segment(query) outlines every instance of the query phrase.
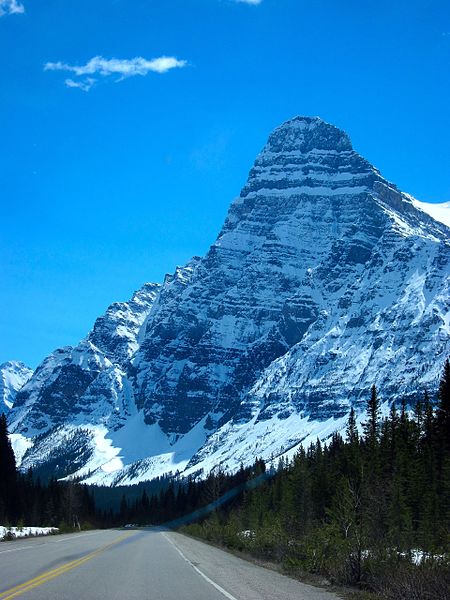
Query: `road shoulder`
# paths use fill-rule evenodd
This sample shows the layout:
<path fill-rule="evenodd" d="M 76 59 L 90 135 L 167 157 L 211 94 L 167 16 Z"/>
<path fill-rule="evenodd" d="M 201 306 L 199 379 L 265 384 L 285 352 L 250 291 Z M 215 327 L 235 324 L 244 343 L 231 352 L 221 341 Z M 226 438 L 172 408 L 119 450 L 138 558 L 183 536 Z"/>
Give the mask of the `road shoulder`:
<path fill-rule="evenodd" d="M 340 600 L 344 597 L 333 590 L 321 588 L 301 581 L 283 573 L 278 566 L 258 562 L 245 556 L 239 556 L 235 553 L 178 532 L 170 531 L 165 534 L 191 564 L 219 586 L 225 590 L 231 595 L 242 600 Z"/>

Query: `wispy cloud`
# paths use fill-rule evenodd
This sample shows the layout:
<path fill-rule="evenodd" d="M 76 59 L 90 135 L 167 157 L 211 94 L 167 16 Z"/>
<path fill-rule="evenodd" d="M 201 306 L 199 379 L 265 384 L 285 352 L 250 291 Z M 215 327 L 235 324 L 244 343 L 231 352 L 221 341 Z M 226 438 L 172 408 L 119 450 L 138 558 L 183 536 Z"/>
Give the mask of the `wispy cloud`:
<path fill-rule="evenodd" d="M 16 0 L 0 0 L 0 17 L 9 14 L 20 14 L 25 12 L 24 5 Z"/>
<path fill-rule="evenodd" d="M 70 78 L 66 79 L 65 81 L 65 85 L 70 88 L 77 88 L 87 92 L 89 91 L 96 81 L 96 80 L 97 79 L 88 77 L 87 79 L 76 81 Z"/>
<path fill-rule="evenodd" d="M 234 0 L 234 2 L 239 3 L 243 3 L 251 5 L 258 5 L 262 3 L 262 0 Z"/>
<path fill-rule="evenodd" d="M 140 57 L 136 57 L 132 59 L 106 59 L 101 56 L 96 56 L 88 61 L 85 65 L 72 65 L 62 62 L 49 62 L 44 65 L 44 70 L 49 71 L 62 71 L 71 72 L 79 77 L 90 76 L 107 77 L 113 75 L 117 75 L 120 77 L 115 81 L 121 81 L 126 78 L 138 75 L 144 76 L 151 72 L 162 74 L 174 68 L 182 68 L 187 66 L 187 61 L 178 59 L 174 57 L 163 56 L 149 60 Z M 66 79 L 65 83 L 67 87 L 77 88 L 88 91 L 97 80 L 95 77 L 86 77 L 88 78 L 78 80 L 70 79 Z"/>

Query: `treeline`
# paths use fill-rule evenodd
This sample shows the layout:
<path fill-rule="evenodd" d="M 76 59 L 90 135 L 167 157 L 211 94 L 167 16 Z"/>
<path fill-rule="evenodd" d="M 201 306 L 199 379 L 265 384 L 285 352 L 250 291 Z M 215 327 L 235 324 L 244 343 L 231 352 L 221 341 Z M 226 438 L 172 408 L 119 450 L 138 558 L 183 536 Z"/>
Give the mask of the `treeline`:
<path fill-rule="evenodd" d="M 222 507 L 229 511 L 240 507 L 247 491 L 258 486 L 274 473 L 266 472 L 266 466 L 263 460 L 257 459 L 251 467 L 242 467 L 234 474 L 226 474 L 221 468 L 213 469 L 205 479 L 185 478 L 173 478 L 167 481 L 165 486 L 160 489 L 159 493 L 149 495 L 145 488 L 140 497 L 130 501 L 127 491 L 123 492 L 119 511 L 113 517 L 114 524 L 127 523 L 141 525 L 164 525 L 170 527 L 177 527 L 201 520 Z M 103 513 L 106 518 L 108 513 Z"/>
<path fill-rule="evenodd" d="M 392 403 L 389 415 L 382 418 L 377 390 L 373 386 L 367 405 L 367 416 L 362 435 L 358 433 L 354 410 L 350 412 L 345 439 L 337 432 L 326 446 L 318 441 L 307 449 L 301 449 L 292 461 L 287 464 L 281 461 L 276 473 L 256 489 L 246 492 L 239 506 L 222 508 L 200 523 L 187 527 L 188 531 L 202 537 L 281 562 L 290 567 L 328 576 L 333 581 L 383 588 L 385 598 L 450 598 L 450 581 L 448 568 L 450 533 L 450 362 L 446 361 L 440 385 L 437 405 L 433 407 L 427 393 L 410 414 L 404 402 Z M 425 557 L 420 567 L 413 567 Z"/>
<path fill-rule="evenodd" d="M 144 481 L 137 484 L 129 485 L 118 485 L 111 487 L 96 485 L 90 485 L 89 488 L 94 498 L 97 508 L 101 513 L 105 519 L 110 519 L 110 514 L 118 515 L 124 496 L 128 506 L 132 507 L 145 497 L 149 498 L 153 496 L 158 497 L 160 493 L 166 489 L 175 482 L 178 486 L 180 481 L 180 477 L 178 473 L 174 473 L 169 473 L 159 476 L 149 481 Z"/>
<path fill-rule="evenodd" d="M 62 531 L 94 525 L 98 526 L 102 524 L 101 515 L 97 514 L 94 501 L 88 487 L 74 482 L 61 482 L 53 479 L 41 484 L 40 478 L 34 479 L 31 469 L 24 475 L 17 470 L 14 453 L 8 435 L 6 417 L 3 413 L 0 417 L 0 525 L 13 526 L 27 525 L 59 527 Z"/>
<path fill-rule="evenodd" d="M 385 552 L 386 548 L 410 555 L 416 549 L 435 554 L 448 551 L 450 524 L 450 362 L 446 361 L 438 395 L 439 403 L 433 407 L 427 392 L 411 412 L 403 401 L 392 403 L 389 414 L 383 418 L 380 413 L 380 401 L 374 385 L 367 401 L 367 419 L 363 425 L 363 433 L 359 435 L 354 409 L 350 411 L 345 438 L 336 432 L 328 444 L 323 445 L 319 440 L 306 449 L 301 449 L 290 463 L 281 459 L 276 468 L 267 469 L 263 460 L 257 460 L 253 466 L 229 476 L 218 467 L 204 480 L 172 480 L 156 494 L 149 496 L 145 490 L 130 503 L 124 492 L 116 521 L 143 524 L 161 524 L 200 516 L 204 531 L 219 529 L 219 538 L 235 531 L 235 543 L 241 546 L 242 539 L 251 540 L 255 548 L 259 543 L 261 552 L 276 557 L 293 554 L 292 548 L 299 548 L 303 539 L 306 554 L 313 562 L 311 569 L 320 568 L 320 561 L 326 559 L 327 547 L 323 540 L 340 541 L 349 554 L 346 577 L 351 581 L 360 580 L 364 555 Z"/>
<path fill-rule="evenodd" d="M 389 414 L 381 415 L 380 402 L 375 385 L 369 393 L 366 420 L 359 434 L 354 409 L 350 413 L 345 436 L 335 433 L 327 445 L 318 441 L 306 449 L 301 448 L 292 460 L 268 466 L 260 460 L 230 476 L 218 467 L 205 477 L 161 479 L 154 487 L 124 489 L 119 510 L 96 510 L 92 494 L 86 486 L 52 480 L 43 486 L 30 475 L 18 475 L 6 431 L 6 418 L 0 419 L 0 522 L 14 524 L 21 519 L 32 525 L 74 525 L 74 520 L 89 521 L 98 526 L 115 526 L 129 523 L 181 527 L 198 536 L 284 564 L 287 568 L 325 575 L 332 581 L 381 589 L 385 598 L 396 599 L 449 598 L 450 514 L 450 364 L 447 359 L 439 386 L 437 403 L 432 403 L 427 392 L 412 410 L 401 398 L 390 406 Z"/>
<path fill-rule="evenodd" d="M 412 593 L 408 586 L 428 590 L 429 597 L 447 598 L 450 522 L 450 362 L 446 361 L 436 404 L 432 404 L 427 392 L 411 411 L 402 400 L 392 403 L 388 415 L 381 416 L 379 394 L 374 386 L 369 393 L 366 419 L 361 435 L 357 427 L 355 411 L 351 409 L 345 436 L 335 433 L 327 445 L 318 441 L 306 449 L 301 449 L 291 462 L 281 460 L 277 466 L 268 468 L 261 459 L 252 466 L 229 476 L 218 467 L 204 480 L 174 480 L 157 494 L 148 496 L 145 491 L 131 502 L 123 495 L 116 523 L 163 524 L 182 526 L 195 535 L 283 563 L 286 567 L 325 575 L 335 582 L 373 586 L 402 586 L 392 591 L 392 598 L 421 598 L 419 592 Z M 398 577 L 401 569 L 406 569 L 405 577 Z M 427 580 L 418 582 L 417 577 Z"/>

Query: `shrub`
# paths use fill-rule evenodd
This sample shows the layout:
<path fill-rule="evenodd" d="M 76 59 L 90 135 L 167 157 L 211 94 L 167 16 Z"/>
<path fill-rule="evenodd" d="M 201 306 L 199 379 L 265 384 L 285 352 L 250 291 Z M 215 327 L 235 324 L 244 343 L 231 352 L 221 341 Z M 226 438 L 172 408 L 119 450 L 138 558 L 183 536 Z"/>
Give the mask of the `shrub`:
<path fill-rule="evenodd" d="M 442 560 L 426 560 L 419 565 L 415 565 L 405 560 L 400 560 L 397 564 L 381 565 L 374 568 L 370 578 L 371 586 L 383 600 L 450 600 L 450 565 Z"/>

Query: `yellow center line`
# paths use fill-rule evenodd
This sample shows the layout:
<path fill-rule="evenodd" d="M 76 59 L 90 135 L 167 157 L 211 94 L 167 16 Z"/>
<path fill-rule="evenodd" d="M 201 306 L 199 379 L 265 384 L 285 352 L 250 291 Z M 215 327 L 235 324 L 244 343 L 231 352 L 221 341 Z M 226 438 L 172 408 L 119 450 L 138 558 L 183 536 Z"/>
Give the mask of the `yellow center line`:
<path fill-rule="evenodd" d="M 101 553 L 107 550 L 121 541 L 136 533 L 128 533 L 121 536 L 107 545 L 100 548 L 90 553 L 85 556 L 66 563 L 55 569 L 45 572 L 38 576 L 1 593 L 0 594 L 0 600 L 10 600 L 24 593 L 42 585 L 47 582 L 60 576 L 90 560 Z"/>

